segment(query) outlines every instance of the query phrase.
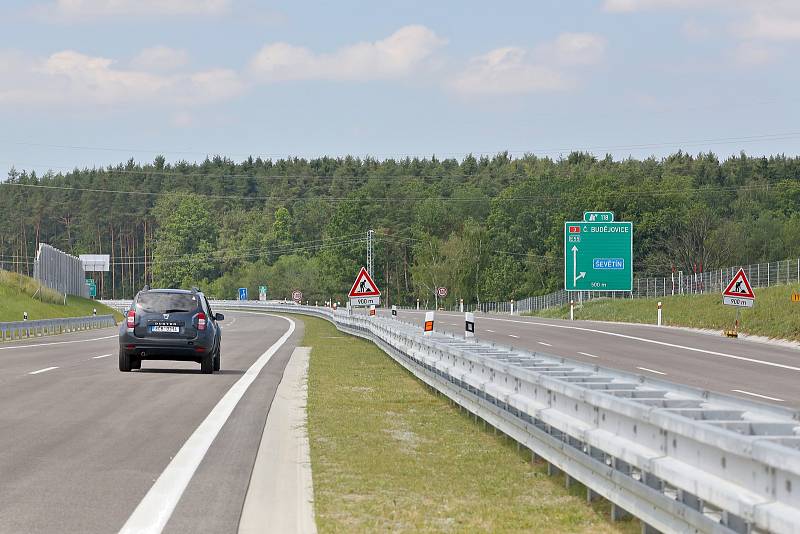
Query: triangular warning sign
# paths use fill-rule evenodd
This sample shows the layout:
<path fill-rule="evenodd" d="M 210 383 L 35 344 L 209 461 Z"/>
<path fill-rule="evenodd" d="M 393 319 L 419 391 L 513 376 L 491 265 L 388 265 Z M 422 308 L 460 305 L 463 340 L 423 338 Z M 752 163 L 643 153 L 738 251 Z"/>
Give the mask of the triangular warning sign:
<path fill-rule="evenodd" d="M 381 296 L 381 294 L 377 286 L 369 275 L 366 269 L 362 267 L 349 293 L 350 298 Z"/>
<path fill-rule="evenodd" d="M 740 268 L 736 274 L 723 292 L 723 296 L 750 299 L 755 299 L 755 297 L 744 270 Z"/>

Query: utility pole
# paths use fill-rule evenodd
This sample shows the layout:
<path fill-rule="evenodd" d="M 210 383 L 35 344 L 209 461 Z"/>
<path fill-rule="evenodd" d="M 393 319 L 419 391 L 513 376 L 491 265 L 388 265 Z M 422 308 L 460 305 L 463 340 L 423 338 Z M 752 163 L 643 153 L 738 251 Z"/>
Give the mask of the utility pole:
<path fill-rule="evenodd" d="M 370 277 L 374 279 L 373 264 L 373 236 L 374 232 L 371 228 L 367 233 L 367 270 Z"/>

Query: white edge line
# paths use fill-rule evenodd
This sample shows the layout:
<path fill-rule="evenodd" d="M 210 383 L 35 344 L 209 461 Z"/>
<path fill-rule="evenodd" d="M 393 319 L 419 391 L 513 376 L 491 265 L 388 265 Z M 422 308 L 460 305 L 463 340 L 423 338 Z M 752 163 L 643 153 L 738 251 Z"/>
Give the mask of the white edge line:
<path fill-rule="evenodd" d="M 653 373 L 660 375 L 666 375 L 667 373 L 660 371 L 659 371 L 644 367 L 637 367 L 637 369 Z"/>
<path fill-rule="evenodd" d="M 783 364 L 721 352 L 698 348 L 629 335 L 590 328 L 546 323 L 535 321 L 526 321 L 514 320 L 490 317 L 481 317 L 482 320 L 498 321 L 528 325 L 581 331 L 600 334 L 627 339 L 694 352 L 702 353 L 732 359 L 784 369 L 795 371 L 800 371 L 800 367 Z"/>
<path fill-rule="evenodd" d="M 780 402 L 786 402 L 782 399 L 768 396 L 747 391 L 738 389 L 734 389 L 731 391 L 744 394 L 764 399 Z"/>
<path fill-rule="evenodd" d="M 542 341 L 538 342 L 538 344 L 545 346 L 551 347 L 552 345 L 548 343 L 544 342 L 540 342 Z"/>
<path fill-rule="evenodd" d="M 49 367 L 30 372 L 28 374 L 30 375 L 34 375 L 42 373 L 60 368 L 56 366 L 52 366 L 54 367 Z"/>
<path fill-rule="evenodd" d="M 515 338 L 519 338 L 519 336 L 511 334 L 509 334 L 509 337 Z"/>
<path fill-rule="evenodd" d="M 263 368 L 290 337 L 295 329 L 295 322 L 288 317 L 271 314 L 261 314 L 284 319 L 290 323 L 288 330 L 265 352 L 250 366 L 244 374 L 225 394 L 179 450 L 130 516 L 119 532 L 123 534 L 145 533 L 152 534 L 160 533 L 166 525 L 185 490 L 214 440 L 245 393 Z"/>
<path fill-rule="evenodd" d="M 598 356 L 589 353 L 583 352 L 578 352 L 578 354 L 589 357 L 594 358 L 598 358 Z"/>
<path fill-rule="evenodd" d="M 118 337 L 118 334 L 109 336 L 80 340 L 64 341 L 45 343 L 25 345 L 12 346 L 6 347 L 0 347 L 0 350 L 20 349 L 41 347 L 46 346 L 80 343 L 96 341 L 114 338 Z"/>
<path fill-rule="evenodd" d="M 97 356 L 96 356 L 91 359 L 99 359 L 108 357 L 113 355 L 111 354 L 105 354 Z"/>

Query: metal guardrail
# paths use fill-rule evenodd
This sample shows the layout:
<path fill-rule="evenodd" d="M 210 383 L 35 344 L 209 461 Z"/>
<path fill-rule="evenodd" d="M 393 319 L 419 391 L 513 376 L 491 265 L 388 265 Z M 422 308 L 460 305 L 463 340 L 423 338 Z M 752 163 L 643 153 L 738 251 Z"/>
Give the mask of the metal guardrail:
<path fill-rule="evenodd" d="M 800 414 L 786 409 L 537 352 L 532 352 L 436 333 L 426 338 L 418 325 L 389 318 L 351 315 L 345 310 L 256 302 L 218 301 L 211 306 L 306 314 L 330 320 L 340 330 L 372 341 L 414 375 L 449 398 L 548 462 L 549 473 L 564 472 L 567 484 L 577 480 L 586 486 L 588 500 L 601 496 L 611 501 L 615 520 L 629 513 L 643 521 L 643 532 L 676 532 L 800 533 Z"/>
<path fill-rule="evenodd" d="M 616 292 L 586 291 L 572 292 L 561 290 L 549 294 L 525 298 L 514 303 L 514 313 L 523 313 L 555 307 L 568 306 L 571 299 L 577 303 L 602 298 L 653 298 L 680 295 L 714 293 L 721 293 L 740 267 L 736 266 L 720 269 L 696 273 L 677 272 L 665 277 L 634 278 L 632 292 Z M 753 264 L 741 266 L 747 274 L 752 287 L 761 288 L 784 284 L 800 283 L 800 258 Z M 484 302 L 479 305 L 473 304 L 467 305 L 469 311 L 508 313 L 512 310 L 510 301 Z"/>
<path fill-rule="evenodd" d="M 14 322 L 0 322 L 0 341 L 30 338 L 94 329 L 110 327 L 117 324 L 112 314 L 95 316 L 68 318 L 33 320 Z"/>

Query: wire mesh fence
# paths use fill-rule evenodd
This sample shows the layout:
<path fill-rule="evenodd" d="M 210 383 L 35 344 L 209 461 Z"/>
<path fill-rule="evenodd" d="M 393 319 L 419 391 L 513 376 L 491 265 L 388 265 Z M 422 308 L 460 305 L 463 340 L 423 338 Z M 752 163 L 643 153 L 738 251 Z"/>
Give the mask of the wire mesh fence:
<path fill-rule="evenodd" d="M 88 297 L 89 293 L 88 287 L 85 282 L 85 273 L 83 265 L 80 259 L 41 242 L 34 263 L 34 278 L 44 286 L 64 294 Z"/>
<path fill-rule="evenodd" d="M 479 311 L 489 313 L 523 313 L 556 307 L 568 306 L 572 299 L 576 304 L 590 300 L 601 298 L 654 298 L 675 295 L 714 293 L 721 293 L 741 267 L 735 266 L 701 273 L 686 273 L 679 271 L 663 277 L 634 278 L 632 292 L 602 292 L 588 291 L 570 292 L 561 290 L 545 295 L 530 297 L 518 301 L 486 302 L 464 306 L 469 311 Z M 742 266 L 753 288 L 769 287 L 783 284 L 800 283 L 800 258 L 761 263 Z"/>

